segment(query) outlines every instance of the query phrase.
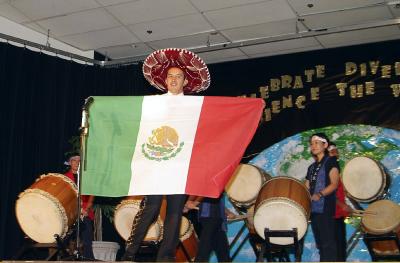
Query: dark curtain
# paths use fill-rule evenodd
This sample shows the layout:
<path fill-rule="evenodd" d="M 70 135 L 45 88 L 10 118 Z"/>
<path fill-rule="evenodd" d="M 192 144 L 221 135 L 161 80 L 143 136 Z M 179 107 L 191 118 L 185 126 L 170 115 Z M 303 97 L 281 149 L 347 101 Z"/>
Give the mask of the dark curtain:
<path fill-rule="evenodd" d="M 1 133 L 2 156 L 1 161 L 1 187 L 0 258 L 10 259 L 22 243 L 23 235 L 17 223 L 14 208 L 18 194 L 28 188 L 39 175 L 51 172 L 63 173 L 65 157 L 64 153 L 72 149 L 68 141 L 71 137 L 79 135 L 78 129 L 81 122 L 81 109 L 85 99 L 91 95 L 145 95 L 153 92 L 143 80 L 140 68 L 135 65 L 112 69 L 105 69 L 77 63 L 5 44 L 0 44 L 0 60 L 1 114 L 1 122 L 3 126 Z"/>
<path fill-rule="evenodd" d="M 11 259 L 22 244 L 23 234 L 18 225 L 14 210 L 18 194 L 28 188 L 39 175 L 51 172 L 62 172 L 65 159 L 64 153 L 70 150 L 69 138 L 79 135 L 78 129 L 81 121 L 81 109 L 85 99 L 93 95 L 147 95 L 159 93 L 156 89 L 149 86 L 142 76 L 141 65 L 122 66 L 117 68 L 103 68 L 81 64 L 6 44 L 0 44 L 0 86 L 2 95 L 0 105 L 2 129 L 0 138 L 2 153 L 0 160 L 1 167 L 0 248 L 0 259 Z M 295 108 L 285 109 L 273 116 L 271 121 L 262 122 L 246 154 L 256 153 L 285 138 L 305 130 L 339 124 L 368 124 L 400 129 L 400 99 L 393 96 L 385 83 L 380 83 L 375 95 L 358 99 L 338 96 L 335 83 L 343 78 L 343 66 L 346 61 L 365 62 L 376 59 L 393 62 L 400 61 L 400 41 L 388 42 L 327 50 L 210 65 L 211 87 L 199 95 L 218 96 L 237 96 L 254 93 L 258 96 L 258 87 L 268 84 L 268 79 L 287 74 L 295 75 L 318 64 L 326 64 L 329 69 L 326 78 L 313 84 L 321 86 L 320 99 L 313 102 L 307 101 L 305 109 L 301 110 Z M 282 91 L 271 95 L 266 101 L 268 107 L 273 100 L 289 94 L 298 95 L 309 90 L 308 86 L 301 91 Z M 393 76 L 391 82 L 400 83 L 400 76 Z"/>

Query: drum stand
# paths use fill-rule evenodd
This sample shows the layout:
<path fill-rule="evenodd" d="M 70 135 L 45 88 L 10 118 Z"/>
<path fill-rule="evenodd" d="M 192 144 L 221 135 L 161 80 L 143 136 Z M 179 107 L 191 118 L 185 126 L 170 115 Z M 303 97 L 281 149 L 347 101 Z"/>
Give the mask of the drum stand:
<path fill-rule="evenodd" d="M 179 240 L 178 248 L 181 248 L 184 255 L 187 261 L 184 262 L 193 262 L 191 257 L 189 253 L 184 245 L 182 241 Z"/>
<path fill-rule="evenodd" d="M 244 231 L 247 227 L 245 223 L 244 223 L 238 232 L 235 236 L 231 243 L 229 244 L 229 248 L 230 250 L 234 247 L 236 243 L 239 239 L 243 233 Z M 233 261 L 244 245 L 249 238 L 250 237 L 250 233 L 249 232 L 243 240 L 242 239 L 239 245 L 234 252 L 231 257 L 232 261 Z"/>
<path fill-rule="evenodd" d="M 367 247 L 372 259 L 372 261 L 377 261 L 381 260 L 388 261 L 392 260 L 393 261 L 400 261 L 400 242 L 399 238 L 396 234 L 396 233 L 391 232 L 386 234 L 380 235 L 375 235 L 367 233 L 364 236 L 364 241 Z M 380 241 L 384 241 L 393 243 L 397 248 L 397 254 L 382 253 L 378 253 L 373 249 L 374 242 L 378 242 Z"/>
<path fill-rule="evenodd" d="M 73 260 L 73 256 L 68 252 L 66 247 L 63 241 L 57 233 L 54 237 L 57 243 L 34 243 L 31 239 L 27 239 L 22 247 L 13 258 L 14 260 L 23 259 L 23 254 L 24 256 L 27 252 L 31 252 L 36 257 L 30 259 L 38 259 L 41 249 L 47 249 L 48 251 L 47 255 L 44 261 L 56 260 L 61 261 L 59 260 L 68 261 Z"/>
<path fill-rule="evenodd" d="M 237 233 L 232 241 L 229 245 L 229 250 L 232 250 L 235 245 L 244 232 L 247 227 L 247 223 L 243 223 L 243 224 Z M 247 241 L 248 240 L 250 239 L 251 242 L 251 234 L 249 233 L 248 232 L 244 239 L 242 239 L 240 243 L 236 249 L 232 254 L 231 259 L 233 261 Z M 246 209 L 242 207 L 236 206 L 231 200 L 232 205 L 235 210 L 239 215 L 243 215 L 247 213 Z M 255 254 L 257 254 L 257 251 L 255 247 L 252 242 L 251 244 L 252 246 Z"/>
<path fill-rule="evenodd" d="M 257 258 L 257 262 L 262 262 L 265 256 L 268 261 L 272 262 L 274 257 L 278 257 L 279 262 L 289 262 L 290 260 L 288 254 L 287 249 L 294 249 L 295 255 L 295 261 L 300 263 L 303 247 L 304 239 L 298 240 L 297 228 L 293 228 L 292 230 L 270 230 L 267 228 L 265 228 L 264 233 L 265 237 L 265 241 L 261 245 L 261 249 L 259 253 Z M 294 242 L 293 244 L 285 245 L 279 245 L 271 243 L 270 240 L 271 237 L 284 237 L 293 238 Z"/>

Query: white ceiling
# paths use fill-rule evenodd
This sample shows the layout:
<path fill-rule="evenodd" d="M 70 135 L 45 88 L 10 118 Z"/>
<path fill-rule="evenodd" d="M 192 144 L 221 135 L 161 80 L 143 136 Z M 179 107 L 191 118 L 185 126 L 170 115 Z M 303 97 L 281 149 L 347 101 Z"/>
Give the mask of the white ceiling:
<path fill-rule="evenodd" d="M 82 50 L 95 50 L 115 60 L 129 58 L 138 59 L 157 49 L 171 47 L 180 47 L 199 51 L 202 58 L 208 63 L 213 63 L 290 53 L 396 39 L 400 39 L 400 1 L 387 0 L 174 0 L 0 0 L 0 16 L 45 34 L 50 30 L 50 36 Z"/>

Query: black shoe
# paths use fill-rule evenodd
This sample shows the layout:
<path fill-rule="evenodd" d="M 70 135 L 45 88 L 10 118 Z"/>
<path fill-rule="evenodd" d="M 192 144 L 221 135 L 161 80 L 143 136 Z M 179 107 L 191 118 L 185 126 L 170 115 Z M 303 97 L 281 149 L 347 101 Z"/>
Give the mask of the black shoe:
<path fill-rule="evenodd" d="M 121 261 L 135 261 L 135 259 L 134 255 L 130 255 L 129 253 L 125 253 L 121 258 Z"/>
<path fill-rule="evenodd" d="M 135 253 L 134 253 L 131 251 L 130 251 L 129 247 L 128 247 L 125 252 L 123 256 L 121 257 L 121 261 L 135 261 Z"/>

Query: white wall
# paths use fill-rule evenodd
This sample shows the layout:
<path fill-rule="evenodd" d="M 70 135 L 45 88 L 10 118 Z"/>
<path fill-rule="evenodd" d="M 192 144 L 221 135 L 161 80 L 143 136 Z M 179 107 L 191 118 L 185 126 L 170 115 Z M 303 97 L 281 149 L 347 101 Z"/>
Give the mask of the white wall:
<path fill-rule="evenodd" d="M 5 18 L 0 16 L 0 33 L 1 33 L 26 40 L 40 44 L 46 45 L 47 39 L 47 35 L 42 34 L 31 29 L 11 21 Z M 82 56 L 89 58 L 94 58 L 94 51 L 83 51 L 76 48 L 54 39 L 50 37 L 49 42 L 51 47 Z M 3 43 L 6 40 L 0 39 Z M 49 55 L 54 55 L 53 53 Z"/>

